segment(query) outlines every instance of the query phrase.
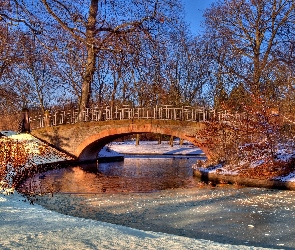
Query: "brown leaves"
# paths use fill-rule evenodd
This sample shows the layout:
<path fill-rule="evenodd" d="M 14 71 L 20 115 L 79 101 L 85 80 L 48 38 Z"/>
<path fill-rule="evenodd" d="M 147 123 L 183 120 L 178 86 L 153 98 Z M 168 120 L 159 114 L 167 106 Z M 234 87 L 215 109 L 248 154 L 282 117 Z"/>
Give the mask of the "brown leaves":
<path fill-rule="evenodd" d="M 237 115 L 230 115 L 230 109 L 227 115 L 222 117 L 222 119 L 208 122 L 205 129 L 197 133 L 201 137 L 208 143 L 208 147 L 214 152 L 214 158 L 207 164 L 215 164 L 219 162 L 225 162 L 226 168 L 235 169 L 243 176 L 247 177 L 272 178 L 276 176 L 281 176 L 294 170 L 294 160 L 280 160 L 278 154 L 279 145 L 287 146 L 286 142 L 293 139 L 287 136 L 284 129 L 286 125 L 283 121 L 282 116 L 278 111 L 272 107 L 268 107 L 260 98 L 252 98 L 252 105 L 243 107 L 244 112 Z"/>
<path fill-rule="evenodd" d="M 14 173 L 18 171 L 22 167 L 25 165 L 29 157 L 29 154 L 27 149 L 26 148 L 24 143 L 19 141 L 8 138 L 1 138 L 0 141 L 0 180 L 2 180 L 7 183 L 7 185 L 11 184 L 12 183 L 8 183 L 15 177 Z"/>

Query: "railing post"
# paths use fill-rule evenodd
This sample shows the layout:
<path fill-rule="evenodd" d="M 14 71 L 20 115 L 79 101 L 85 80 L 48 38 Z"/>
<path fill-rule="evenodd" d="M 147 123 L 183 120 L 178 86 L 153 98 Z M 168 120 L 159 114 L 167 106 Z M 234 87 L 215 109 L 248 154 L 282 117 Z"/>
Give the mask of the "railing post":
<path fill-rule="evenodd" d="M 55 111 L 54 116 L 53 125 L 56 126 L 57 124 L 57 113 Z"/>
<path fill-rule="evenodd" d="M 118 119 L 118 107 L 116 105 L 115 112 L 115 119 Z"/>
<path fill-rule="evenodd" d="M 76 119 L 75 116 L 75 111 L 73 108 L 71 118 L 71 123 L 74 124 Z"/>
<path fill-rule="evenodd" d="M 88 120 L 89 112 L 89 108 L 86 108 L 85 111 L 84 115 L 85 113 L 84 120 L 86 123 Z"/>
<path fill-rule="evenodd" d="M 95 120 L 94 115 L 95 117 L 95 112 L 94 114 L 95 110 L 93 107 L 91 110 L 91 121 L 94 121 Z"/>
<path fill-rule="evenodd" d="M 66 112 L 64 109 L 61 114 L 61 120 L 60 124 L 64 124 L 66 119 Z"/>

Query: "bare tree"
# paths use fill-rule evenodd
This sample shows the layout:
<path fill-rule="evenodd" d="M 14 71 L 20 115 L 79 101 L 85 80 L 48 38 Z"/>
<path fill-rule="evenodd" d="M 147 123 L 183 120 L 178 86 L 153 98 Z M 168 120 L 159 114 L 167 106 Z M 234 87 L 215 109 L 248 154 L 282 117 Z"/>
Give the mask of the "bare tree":
<path fill-rule="evenodd" d="M 83 67 L 83 71 L 80 101 L 79 105 L 80 109 L 88 107 L 91 95 L 91 87 L 94 79 L 96 68 L 96 61 L 100 52 L 104 50 L 114 52 L 118 52 L 124 49 L 128 43 L 129 38 L 133 35 L 143 35 L 149 38 L 150 26 L 155 19 L 159 18 L 161 6 L 161 0 L 137 1 L 127 1 L 107 1 L 91 0 L 90 3 L 85 1 L 81 1 L 73 3 L 72 1 L 40 0 L 46 10 L 61 28 L 70 34 L 74 40 L 78 41 L 85 47 L 86 53 L 85 61 Z"/>
<path fill-rule="evenodd" d="M 26 56 L 26 60 L 19 63 L 17 67 L 22 69 L 14 72 L 14 82 L 20 91 L 22 85 L 24 94 L 33 89 L 30 95 L 25 94 L 24 98 L 38 99 L 43 109 L 48 103 L 49 96 L 45 97 L 53 89 L 63 90 L 59 100 L 70 100 L 78 103 L 79 109 L 83 109 L 91 104 L 91 100 L 109 104 L 122 102 L 132 104 L 150 105 L 166 103 L 196 103 L 201 95 L 203 85 L 207 78 L 208 59 L 206 63 L 201 56 L 205 48 L 200 46 L 201 42 L 197 39 L 192 39 L 187 32 L 188 28 L 184 25 L 180 0 L 117 0 L 102 1 L 96 0 L 88 1 L 84 0 L 72 2 L 68 0 L 60 1 L 55 0 L 21 1 L 15 0 L 8 4 L 7 12 L 0 12 L 2 18 L 16 26 L 19 31 L 28 37 L 27 46 L 22 46 L 22 51 Z"/>
<path fill-rule="evenodd" d="M 273 75 L 279 62 L 275 52 L 288 44 L 295 30 L 295 17 L 294 13 L 295 9 L 295 1 L 283 0 L 279 1 L 275 0 L 262 0 L 258 1 L 242 0 L 225 0 L 218 2 L 205 12 L 205 22 L 207 30 L 206 36 L 211 40 L 212 47 L 226 51 L 228 55 L 222 60 L 217 61 L 224 67 L 226 73 L 235 75 L 240 82 L 244 82 L 252 93 L 256 96 L 266 95 L 270 85 L 276 83 L 273 79 Z M 216 48 L 216 45 L 221 47 Z"/>

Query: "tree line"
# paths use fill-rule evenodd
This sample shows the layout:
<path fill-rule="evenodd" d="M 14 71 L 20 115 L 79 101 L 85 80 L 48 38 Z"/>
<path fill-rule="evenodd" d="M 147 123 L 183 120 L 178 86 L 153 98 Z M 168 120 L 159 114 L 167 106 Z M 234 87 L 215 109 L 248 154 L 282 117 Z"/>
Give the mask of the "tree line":
<path fill-rule="evenodd" d="M 182 3 L 178 0 L 92 0 L 71 1 L 67 0 L 5 0 L 0 2 L 0 114 L 10 113 L 23 107 L 38 108 L 42 112 L 56 105 L 72 105 L 81 110 L 92 105 L 108 105 L 127 104 L 139 106 L 149 106 L 165 104 L 182 105 L 205 105 L 233 112 L 244 112 L 254 108 L 262 114 L 266 109 L 283 113 L 285 117 L 294 120 L 294 92 L 295 0 L 216 0 L 204 13 L 203 31 L 196 35 L 191 34 L 189 27 L 185 22 Z"/>

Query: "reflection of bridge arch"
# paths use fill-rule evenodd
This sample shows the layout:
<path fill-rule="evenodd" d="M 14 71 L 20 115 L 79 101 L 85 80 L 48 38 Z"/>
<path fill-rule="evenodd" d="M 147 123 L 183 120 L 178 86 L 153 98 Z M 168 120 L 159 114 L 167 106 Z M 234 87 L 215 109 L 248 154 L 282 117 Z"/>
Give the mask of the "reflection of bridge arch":
<path fill-rule="evenodd" d="M 196 137 L 197 132 L 203 128 L 204 128 L 204 124 L 200 122 L 179 121 L 171 120 L 143 120 L 137 119 L 135 120 L 118 120 L 70 124 L 37 129 L 32 131 L 33 135 L 53 145 L 58 148 L 67 152 L 76 157 L 81 161 L 90 160 L 95 160 L 100 149 L 106 144 L 116 139 L 125 135 L 129 135 L 139 133 L 156 133 L 170 135 L 186 140 L 197 146 L 210 158 L 211 153 L 204 143 Z"/>

